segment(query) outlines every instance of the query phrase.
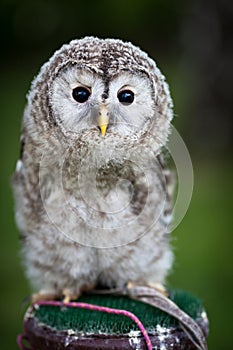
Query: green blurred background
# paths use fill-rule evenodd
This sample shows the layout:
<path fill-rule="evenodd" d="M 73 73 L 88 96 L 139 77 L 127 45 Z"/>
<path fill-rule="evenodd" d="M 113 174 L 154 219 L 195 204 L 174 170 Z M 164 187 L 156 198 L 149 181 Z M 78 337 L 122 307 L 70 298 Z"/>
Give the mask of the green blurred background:
<path fill-rule="evenodd" d="M 209 349 L 232 349 L 233 301 L 232 204 L 232 167 L 231 156 L 233 147 L 232 134 L 232 71 L 233 53 L 232 46 L 233 22 L 233 4 L 232 0 L 180 1 L 158 0 L 78 1 L 51 1 L 1 0 L 0 8 L 1 48 L 1 132 L 1 170 L 0 174 L 1 188 L 1 248 L 0 263 L 1 280 L 0 296 L 1 348 L 7 350 L 17 349 L 15 342 L 16 334 L 22 330 L 22 317 L 21 302 L 30 292 L 20 264 L 18 234 L 14 221 L 12 193 L 10 186 L 10 177 L 14 169 L 19 152 L 19 141 L 21 117 L 25 103 L 25 98 L 30 82 L 41 66 L 57 48 L 71 39 L 91 35 L 120 38 L 131 41 L 149 53 L 157 62 L 169 82 L 175 105 L 175 116 L 174 124 L 181 134 L 189 149 L 193 161 L 195 182 L 192 201 L 187 214 L 181 224 L 173 233 L 173 244 L 175 249 L 176 259 L 169 283 L 176 287 L 188 290 L 202 299 L 208 312 L 210 321 Z"/>

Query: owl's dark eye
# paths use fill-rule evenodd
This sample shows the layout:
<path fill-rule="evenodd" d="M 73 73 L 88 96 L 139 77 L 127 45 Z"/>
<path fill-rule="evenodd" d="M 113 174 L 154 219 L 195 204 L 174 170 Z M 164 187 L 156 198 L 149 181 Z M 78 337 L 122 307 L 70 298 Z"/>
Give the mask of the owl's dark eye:
<path fill-rule="evenodd" d="M 80 86 L 75 88 L 74 87 L 72 94 L 72 95 L 75 100 L 76 101 L 80 103 L 82 103 L 86 102 L 91 94 L 90 90 L 89 89 L 85 87 Z"/>
<path fill-rule="evenodd" d="M 131 104 L 134 100 L 134 93 L 130 90 L 123 90 L 119 92 L 117 96 L 119 101 L 120 102 L 125 105 L 127 105 Z"/>

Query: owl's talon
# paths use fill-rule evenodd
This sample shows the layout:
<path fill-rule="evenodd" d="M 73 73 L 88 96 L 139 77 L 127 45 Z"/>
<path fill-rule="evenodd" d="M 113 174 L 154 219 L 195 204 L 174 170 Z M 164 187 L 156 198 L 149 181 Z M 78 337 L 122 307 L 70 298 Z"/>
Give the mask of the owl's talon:
<path fill-rule="evenodd" d="M 148 286 L 150 286 L 150 287 L 155 289 L 166 297 L 168 297 L 169 294 L 167 289 L 160 283 L 149 283 Z"/>
<path fill-rule="evenodd" d="M 45 301 L 49 301 L 59 298 L 57 297 L 59 296 L 54 293 L 49 293 L 41 292 L 37 292 L 39 293 L 35 293 L 31 295 L 28 299 L 31 304 L 35 304 L 39 302 Z"/>
<path fill-rule="evenodd" d="M 72 293 L 70 289 L 67 288 L 63 290 L 63 303 L 66 304 L 64 303 L 69 303 L 70 301 L 75 300 L 79 297 L 80 294 L 79 293 L 73 294 L 75 293 Z"/>
<path fill-rule="evenodd" d="M 168 297 L 169 294 L 167 290 L 162 284 L 158 283 L 153 283 L 153 282 L 145 285 L 145 287 L 149 287 L 156 290 L 158 292 L 162 294 L 163 296 Z M 126 290 L 130 290 L 128 291 L 135 289 L 140 286 L 140 287 L 144 286 L 140 283 L 134 282 L 132 281 L 128 281 L 126 286 Z"/>

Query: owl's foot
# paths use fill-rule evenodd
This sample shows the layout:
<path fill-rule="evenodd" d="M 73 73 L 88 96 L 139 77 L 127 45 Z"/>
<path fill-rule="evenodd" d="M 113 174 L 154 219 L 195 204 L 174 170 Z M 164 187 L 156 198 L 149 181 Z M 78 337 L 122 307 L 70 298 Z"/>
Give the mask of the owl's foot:
<path fill-rule="evenodd" d="M 32 294 L 29 298 L 29 300 L 32 304 L 36 304 L 36 303 L 44 301 L 51 301 L 57 299 L 59 297 L 58 295 L 54 293 L 50 293 L 42 291 L 40 291 L 40 292 Z"/>
<path fill-rule="evenodd" d="M 153 283 L 148 283 L 148 286 L 155 289 L 166 297 L 168 297 L 169 294 L 166 288 L 160 283 L 155 283 L 151 282 Z"/>
<path fill-rule="evenodd" d="M 75 289 L 75 292 L 73 289 L 67 288 L 63 289 L 63 294 L 62 292 L 63 298 L 63 303 L 68 303 L 71 301 L 77 300 L 83 292 L 84 293 L 89 292 L 93 290 L 95 286 L 94 284 L 87 284 L 89 285 L 84 285 L 79 288 L 80 289 Z"/>
<path fill-rule="evenodd" d="M 27 300 L 28 301 L 32 304 L 35 304 L 39 302 L 47 301 L 51 301 L 62 298 L 63 303 L 67 303 L 71 301 L 72 300 L 76 300 L 80 295 L 80 293 L 72 293 L 68 288 L 63 290 L 62 294 L 48 293 L 50 292 L 41 291 L 37 293 L 32 294 Z"/>
<path fill-rule="evenodd" d="M 77 292 L 78 293 L 72 293 L 70 289 L 68 288 L 67 288 L 63 290 L 63 303 L 69 303 L 70 301 L 78 299 L 78 297 L 79 297 L 81 293 Z"/>
<path fill-rule="evenodd" d="M 146 286 L 154 289 L 166 297 L 168 297 L 169 294 L 167 290 L 162 284 L 158 283 L 149 282 Z M 130 289 L 132 290 L 138 286 L 141 286 L 141 284 L 136 283 L 138 282 L 128 281 L 126 289 L 130 290 Z"/>
<path fill-rule="evenodd" d="M 63 298 L 62 299 L 63 303 L 67 303 L 73 300 L 76 300 L 80 295 L 80 293 L 72 293 L 70 289 L 67 288 L 63 290 L 62 294 L 49 293 L 47 292 L 41 291 L 37 293 L 32 294 L 28 299 L 33 304 L 44 301 L 50 301 Z"/>

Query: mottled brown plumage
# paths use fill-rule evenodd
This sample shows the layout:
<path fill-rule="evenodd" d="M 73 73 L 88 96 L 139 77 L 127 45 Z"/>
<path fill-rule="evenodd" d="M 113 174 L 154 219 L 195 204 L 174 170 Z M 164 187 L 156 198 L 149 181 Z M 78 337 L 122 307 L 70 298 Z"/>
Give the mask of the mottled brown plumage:
<path fill-rule="evenodd" d="M 100 39 L 90 37 L 79 40 L 74 40 L 57 51 L 41 69 L 39 74 L 32 84 L 24 114 L 23 121 L 21 147 L 21 158 L 18 162 L 14 178 L 14 190 L 16 206 L 16 220 L 22 236 L 22 251 L 27 275 L 34 289 L 42 293 L 59 295 L 68 290 L 72 294 L 77 294 L 84 289 L 92 288 L 98 284 L 107 287 L 122 287 L 129 281 L 150 284 L 163 283 L 172 263 L 172 255 L 167 228 L 170 222 L 170 195 L 167 190 L 169 174 L 163 163 L 161 152 L 169 134 L 170 122 L 172 118 L 172 103 L 168 87 L 161 73 L 154 62 L 143 52 L 131 44 L 113 39 Z"/>

